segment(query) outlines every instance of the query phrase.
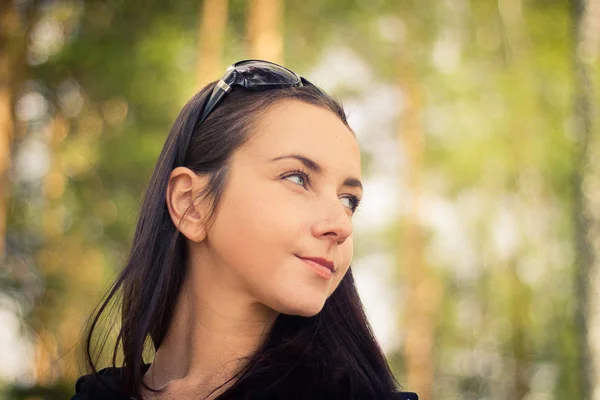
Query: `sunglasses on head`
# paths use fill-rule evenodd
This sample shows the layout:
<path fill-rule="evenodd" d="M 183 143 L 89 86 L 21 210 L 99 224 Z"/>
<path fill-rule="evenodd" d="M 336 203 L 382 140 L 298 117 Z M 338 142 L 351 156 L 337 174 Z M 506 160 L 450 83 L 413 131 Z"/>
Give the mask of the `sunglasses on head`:
<path fill-rule="evenodd" d="M 282 66 L 275 63 L 263 60 L 242 60 L 228 67 L 224 75 L 215 86 L 210 95 L 206 100 L 198 114 L 199 116 L 195 122 L 193 132 L 210 114 L 234 87 L 242 87 L 248 90 L 257 91 L 280 88 L 308 86 L 309 85 L 317 89 L 320 93 L 324 94 L 319 88 L 294 72 Z M 180 166 L 185 165 L 185 157 L 191 137 L 189 135 L 181 139 L 183 140 L 181 149 L 175 157 L 175 166 Z"/>
<path fill-rule="evenodd" d="M 242 60 L 228 67 L 225 74 L 217 83 L 207 100 L 204 104 L 203 109 L 197 122 L 196 127 L 201 124 L 216 107 L 223 98 L 236 86 L 255 91 L 277 88 L 297 87 L 309 84 L 313 86 L 309 81 L 301 77 L 294 72 L 282 66 L 275 63 L 263 60 Z"/>

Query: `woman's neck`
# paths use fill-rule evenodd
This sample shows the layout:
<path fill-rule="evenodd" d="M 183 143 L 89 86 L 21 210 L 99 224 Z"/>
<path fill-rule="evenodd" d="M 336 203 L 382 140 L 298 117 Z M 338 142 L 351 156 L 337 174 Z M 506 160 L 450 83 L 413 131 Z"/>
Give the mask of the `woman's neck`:
<path fill-rule="evenodd" d="M 209 392 L 231 378 L 245 366 L 248 359 L 259 348 L 279 314 L 271 309 L 244 296 L 243 292 L 224 276 L 215 276 L 214 272 L 219 270 L 204 263 L 203 267 L 196 265 L 188 269 L 189 273 L 181 289 L 170 326 L 144 378 L 145 384 L 155 389 L 165 388 L 169 391 L 181 390 Z"/>

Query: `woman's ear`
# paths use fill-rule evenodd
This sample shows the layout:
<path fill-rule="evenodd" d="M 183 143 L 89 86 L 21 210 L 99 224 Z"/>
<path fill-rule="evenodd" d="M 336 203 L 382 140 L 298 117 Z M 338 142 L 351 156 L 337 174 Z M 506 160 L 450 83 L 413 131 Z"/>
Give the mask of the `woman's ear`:
<path fill-rule="evenodd" d="M 194 242 L 201 242 L 206 236 L 207 232 L 206 223 L 206 213 L 208 209 L 203 198 L 198 198 L 199 194 L 203 191 L 208 183 L 209 179 L 206 175 L 199 176 L 193 171 L 185 167 L 177 167 L 171 172 L 166 193 L 166 202 L 172 221 L 179 231 L 190 240 Z"/>

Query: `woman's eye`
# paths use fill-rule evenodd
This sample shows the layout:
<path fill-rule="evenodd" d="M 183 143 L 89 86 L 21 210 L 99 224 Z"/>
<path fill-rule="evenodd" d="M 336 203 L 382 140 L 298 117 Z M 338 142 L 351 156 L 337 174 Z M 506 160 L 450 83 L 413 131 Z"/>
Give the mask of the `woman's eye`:
<path fill-rule="evenodd" d="M 348 202 L 348 206 L 346 206 L 352 210 L 355 208 L 355 204 L 353 199 L 349 197 L 343 197 L 342 200 L 347 200 Z"/>
<path fill-rule="evenodd" d="M 283 179 L 291 180 L 300 186 L 305 187 L 310 183 L 310 177 L 306 174 L 302 172 L 297 172 L 284 177 Z M 345 200 L 349 203 L 345 206 L 348 208 L 354 213 L 359 204 L 360 200 L 357 196 L 351 195 L 341 197 L 341 199 Z M 294 177 L 295 181 L 291 179 Z"/>
<path fill-rule="evenodd" d="M 353 215 L 354 213 L 357 209 L 360 203 L 360 198 L 354 195 L 349 195 L 342 198 L 349 200 L 350 204 L 350 206 L 348 208 L 352 211 Z"/>
<path fill-rule="evenodd" d="M 301 186 L 304 186 L 305 184 L 305 179 L 302 175 L 298 174 L 294 174 L 289 176 L 285 178 L 287 179 L 291 178 L 295 178 L 300 181 L 299 182 L 298 184 Z"/>
<path fill-rule="evenodd" d="M 301 186 L 304 187 L 310 183 L 310 178 L 308 174 L 308 173 L 298 170 L 294 171 L 290 171 L 292 172 L 288 175 L 283 177 L 285 179 L 296 178 L 296 183 Z"/>

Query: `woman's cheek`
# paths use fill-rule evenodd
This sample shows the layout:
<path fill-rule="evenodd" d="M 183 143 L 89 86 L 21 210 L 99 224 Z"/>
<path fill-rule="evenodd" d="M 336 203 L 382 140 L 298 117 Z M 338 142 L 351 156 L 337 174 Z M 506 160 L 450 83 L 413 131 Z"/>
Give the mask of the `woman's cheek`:
<path fill-rule="evenodd" d="M 350 236 L 342 246 L 342 261 L 339 268 L 340 268 L 339 272 L 335 275 L 333 284 L 330 291 L 329 295 L 331 295 L 335 290 L 348 271 L 349 268 L 352 261 L 353 253 L 353 249 L 352 236 Z"/>

